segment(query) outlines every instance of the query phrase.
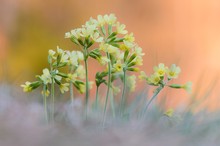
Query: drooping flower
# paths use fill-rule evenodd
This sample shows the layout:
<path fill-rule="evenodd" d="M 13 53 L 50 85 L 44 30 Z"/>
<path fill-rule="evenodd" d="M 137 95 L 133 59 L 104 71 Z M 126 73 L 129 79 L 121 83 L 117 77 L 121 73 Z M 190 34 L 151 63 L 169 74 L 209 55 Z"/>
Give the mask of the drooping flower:
<path fill-rule="evenodd" d="M 80 65 L 77 67 L 75 74 L 76 72 L 77 77 L 81 78 L 79 79 L 84 79 L 85 77 L 85 71 L 84 66 Z"/>
<path fill-rule="evenodd" d="M 44 89 L 41 93 L 44 97 L 44 94 L 47 98 L 50 94 L 50 90 L 49 92 L 48 88 L 45 92 Z"/>
<path fill-rule="evenodd" d="M 108 56 L 102 56 L 97 58 L 98 62 L 102 65 L 106 65 L 110 60 L 106 57 Z"/>
<path fill-rule="evenodd" d="M 67 74 L 66 82 L 67 81 L 68 82 L 72 82 L 72 83 L 76 80 L 77 76 L 77 74 L 76 73 L 72 74 L 71 73 Z"/>
<path fill-rule="evenodd" d="M 23 91 L 26 92 L 31 92 L 32 91 L 32 87 L 30 86 L 31 84 L 31 82 L 27 81 L 27 83 L 26 81 L 24 85 L 21 85 L 22 88 L 23 86 Z"/>
<path fill-rule="evenodd" d="M 134 75 L 132 75 L 128 77 L 127 80 L 127 84 L 131 92 L 135 90 L 136 84 L 136 76 Z"/>
<path fill-rule="evenodd" d="M 124 40 L 129 42 L 133 42 L 132 43 L 136 40 L 135 39 L 133 35 L 133 33 L 129 33 L 131 34 L 127 34 L 124 36 Z"/>
<path fill-rule="evenodd" d="M 99 43 L 103 41 L 104 40 L 103 36 L 102 38 L 98 32 L 95 32 L 95 34 L 94 32 L 92 36 L 91 34 L 91 38 L 94 40 L 92 41 Z"/>
<path fill-rule="evenodd" d="M 184 85 L 182 85 L 183 90 L 184 88 L 189 94 L 192 90 L 192 82 L 188 82 Z"/>
<path fill-rule="evenodd" d="M 163 114 L 168 117 L 172 117 L 174 112 L 175 111 L 171 108 L 170 108 Z"/>
<path fill-rule="evenodd" d="M 62 83 L 62 85 L 61 83 L 59 87 L 62 94 L 65 92 L 69 91 L 69 83 Z"/>
<path fill-rule="evenodd" d="M 55 51 L 51 50 L 49 50 L 48 53 L 51 58 L 56 59 L 55 54 L 57 53 Z"/>
<path fill-rule="evenodd" d="M 147 76 L 145 72 L 143 71 L 141 71 L 139 76 L 137 77 L 142 80 L 146 80 L 147 78 Z"/>
<path fill-rule="evenodd" d="M 124 29 L 127 27 L 123 24 L 119 24 L 121 23 L 117 22 L 116 27 L 116 32 L 119 34 L 127 34 L 128 31 Z"/>
<path fill-rule="evenodd" d="M 44 70 L 43 68 L 43 73 L 40 77 L 40 78 L 46 86 L 48 83 L 52 83 L 52 77 L 50 73 L 49 69 L 45 68 Z"/>

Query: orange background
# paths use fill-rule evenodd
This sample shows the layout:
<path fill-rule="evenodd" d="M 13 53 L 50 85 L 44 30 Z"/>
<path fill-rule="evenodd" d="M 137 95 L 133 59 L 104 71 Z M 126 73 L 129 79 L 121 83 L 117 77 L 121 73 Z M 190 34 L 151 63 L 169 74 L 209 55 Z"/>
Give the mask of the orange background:
<path fill-rule="evenodd" d="M 220 107 L 219 100 L 220 93 L 218 89 L 219 86 L 217 82 L 220 70 L 220 1 L 216 0 L 186 0 L 182 1 L 172 0 L 140 0 L 136 1 L 128 0 L 114 0 L 110 1 L 106 0 L 68 0 L 64 1 L 40 0 L 0 0 L 0 62 L 1 68 L 0 72 L 1 76 L 0 78 L 2 82 L 6 82 L 18 85 L 27 80 L 33 80 L 34 75 L 41 74 L 42 69 L 47 67 L 47 51 L 50 49 L 56 49 L 57 44 L 64 49 L 74 49 L 74 45 L 68 40 L 64 38 L 64 33 L 74 28 L 79 27 L 87 20 L 91 17 L 95 17 L 99 14 L 103 14 L 115 13 L 121 23 L 126 24 L 128 32 L 133 32 L 137 42 L 143 49 L 145 54 L 143 70 L 150 74 L 153 66 L 161 62 L 167 65 L 174 63 L 178 64 L 182 69 L 181 78 L 175 82 L 184 83 L 189 80 L 194 83 L 193 90 L 198 97 L 196 98 L 204 98 L 209 88 L 212 90 L 203 104 L 211 109 L 215 109 Z M 168 92 L 168 105 L 180 104 L 189 100 L 189 96 L 183 91 L 175 91 Z M 91 73 L 96 72 L 92 68 L 90 68 Z M 212 84 L 216 82 L 216 86 L 212 88 Z M 93 79 L 93 74 L 89 77 Z"/>

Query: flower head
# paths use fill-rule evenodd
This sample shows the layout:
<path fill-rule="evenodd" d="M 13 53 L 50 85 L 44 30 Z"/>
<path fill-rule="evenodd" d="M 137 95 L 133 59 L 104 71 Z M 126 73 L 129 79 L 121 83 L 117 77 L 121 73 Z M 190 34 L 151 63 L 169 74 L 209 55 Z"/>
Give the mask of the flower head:
<path fill-rule="evenodd" d="M 79 79 L 84 79 L 85 77 L 85 70 L 83 66 L 81 65 L 79 65 L 76 70 L 76 73 L 77 77 L 81 78 Z"/>
<path fill-rule="evenodd" d="M 160 76 L 156 73 L 153 74 L 149 77 L 147 79 L 148 84 L 158 85 L 161 80 Z"/>
<path fill-rule="evenodd" d="M 147 78 L 147 76 L 145 72 L 143 71 L 141 71 L 139 76 L 137 77 L 142 80 L 146 80 Z"/>
<path fill-rule="evenodd" d="M 158 64 L 160 65 L 154 67 L 154 70 L 157 75 L 158 73 L 158 77 L 159 75 L 160 77 L 165 75 L 166 71 L 166 69 L 167 69 L 163 63 Z"/>
<path fill-rule="evenodd" d="M 119 34 L 127 34 L 128 31 L 124 29 L 127 27 L 123 24 L 119 24 L 121 23 L 117 22 L 116 27 L 116 32 Z"/>
<path fill-rule="evenodd" d="M 181 71 L 180 67 L 179 67 L 174 64 L 173 63 L 169 69 L 167 69 L 166 73 L 167 71 L 167 75 L 169 79 L 176 78 L 177 78 L 179 74 Z"/>
<path fill-rule="evenodd" d="M 41 93 L 44 97 L 44 94 L 47 98 L 50 94 L 50 90 L 49 92 L 48 88 L 45 92 L 44 89 Z"/>
<path fill-rule="evenodd" d="M 40 78 L 43 82 L 45 85 L 49 83 L 52 83 L 52 77 L 50 73 L 49 69 L 45 68 L 44 70 L 43 68 L 43 73 L 40 77 Z"/>
<path fill-rule="evenodd" d="M 182 85 L 183 90 L 184 88 L 189 94 L 192 90 L 192 82 L 188 82 L 184 85 Z"/>
<path fill-rule="evenodd" d="M 25 82 L 25 85 L 21 85 L 22 88 L 23 86 L 23 91 L 26 92 L 31 92 L 32 91 L 31 82 L 27 82 L 29 81 Z"/>
<path fill-rule="evenodd" d="M 119 59 L 113 66 L 114 70 L 117 72 L 121 72 L 122 71 L 124 66 Z"/>
<path fill-rule="evenodd" d="M 61 83 L 59 87 L 62 94 L 65 92 L 69 91 L 69 90 L 68 86 L 69 88 L 69 83 L 63 83 L 62 85 Z"/>
<path fill-rule="evenodd" d="M 135 90 L 136 84 L 136 76 L 134 75 L 130 76 L 127 78 L 127 84 L 131 92 Z"/>
<path fill-rule="evenodd" d="M 55 54 L 57 53 L 55 51 L 51 50 L 49 50 L 48 53 L 51 58 L 56 59 Z"/>
<path fill-rule="evenodd" d="M 112 14 L 108 15 L 104 15 L 104 19 L 107 24 L 111 25 L 115 24 L 115 23 L 117 19 L 115 16 L 115 14 Z"/>

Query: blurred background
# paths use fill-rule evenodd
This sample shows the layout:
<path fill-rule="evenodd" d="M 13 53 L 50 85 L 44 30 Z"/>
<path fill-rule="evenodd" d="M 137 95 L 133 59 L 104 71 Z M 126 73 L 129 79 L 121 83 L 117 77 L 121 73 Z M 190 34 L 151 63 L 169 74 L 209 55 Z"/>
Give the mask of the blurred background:
<path fill-rule="evenodd" d="M 72 29 L 79 27 L 83 24 L 91 17 L 96 18 L 97 14 L 105 15 L 103 14 L 115 13 L 120 22 L 126 24 L 128 32 L 133 32 L 137 42 L 143 49 L 145 54 L 143 70 L 149 74 L 152 73 L 152 67 L 162 62 L 169 66 L 174 63 L 181 67 L 182 73 L 176 83 L 184 83 L 188 81 L 193 81 L 193 97 L 203 100 L 202 107 L 207 107 L 211 110 L 220 109 L 219 99 L 220 95 L 218 80 L 220 70 L 220 0 L 186 0 L 182 1 L 170 0 L 140 0 L 136 1 L 130 0 L 114 0 L 110 1 L 106 0 L 67 0 L 63 1 L 41 0 L 0 0 L 0 77 L 1 83 L 18 86 L 28 80 L 33 81 L 36 74 L 41 74 L 43 68 L 47 67 L 47 53 L 49 49 L 56 49 L 57 45 L 64 49 L 69 49 L 71 50 L 77 48 L 70 41 L 64 38 L 64 34 Z M 190 102 L 190 97 L 185 91 L 179 90 L 170 91 L 167 90 L 164 94 L 168 95 L 168 106 L 180 105 L 184 103 Z M 96 68 L 90 64 L 90 79 L 93 80 Z"/>

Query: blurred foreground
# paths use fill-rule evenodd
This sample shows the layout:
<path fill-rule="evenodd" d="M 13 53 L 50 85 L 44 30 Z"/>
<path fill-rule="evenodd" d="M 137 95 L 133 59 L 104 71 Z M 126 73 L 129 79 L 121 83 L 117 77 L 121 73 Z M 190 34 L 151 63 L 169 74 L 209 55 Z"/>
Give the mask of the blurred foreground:
<path fill-rule="evenodd" d="M 105 130 L 100 129 L 100 125 L 99 112 L 92 112 L 88 120 L 84 121 L 81 113 L 82 109 L 81 105 L 81 101 L 77 99 L 74 106 L 72 108 L 67 101 L 57 106 L 56 113 L 55 122 L 48 125 L 44 122 L 43 107 L 40 101 L 32 100 L 40 98 L 36 95 L 30 95 L 34 98 L 25 96 L 15 88 L 4 85 L 0 85 L 0 119 L 1 123 L 0 128 L 0 145 L 9 146 L 55 146 L 76 145 L 81 146 L 91 145 L 102 146 L 104 145 L 109 146 L 118 145 L 122 146 L 139 145 L 150 145 L 159 146 L 163 145 L 194 146 L 215 146 L 220 145 L 219 137 L 220 133 L 219 129 L 220 123 L 220 112 L 210 113 L 203 111 L 196 114 L 191 113 L 190 110 L 184 111 L 175 111 L 172 117 L 166 116 L 164 115 L 164 111 L 162 111 L 160 105 L 155 105 L 148 111 L 147 118 L 142 122 L 134 118 L 136 114 L 127 121 L 117 119 L 111 120 L 107 117 Z"/>

